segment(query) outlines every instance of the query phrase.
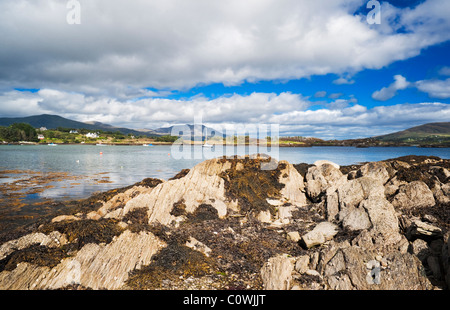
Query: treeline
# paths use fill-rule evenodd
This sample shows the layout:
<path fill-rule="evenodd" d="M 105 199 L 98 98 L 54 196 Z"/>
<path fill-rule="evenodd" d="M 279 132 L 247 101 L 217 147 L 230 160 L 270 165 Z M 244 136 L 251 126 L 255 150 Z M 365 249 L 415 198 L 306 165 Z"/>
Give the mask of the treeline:
<path fill-rule="evenodd" d="M 8 142 L 17 142 L 21 141 L 38 142 L 38 136 L 35 128 L 29 124 L 23 123 L 15 123 L 7 127 L 0 127 L 0 140 Z"/>

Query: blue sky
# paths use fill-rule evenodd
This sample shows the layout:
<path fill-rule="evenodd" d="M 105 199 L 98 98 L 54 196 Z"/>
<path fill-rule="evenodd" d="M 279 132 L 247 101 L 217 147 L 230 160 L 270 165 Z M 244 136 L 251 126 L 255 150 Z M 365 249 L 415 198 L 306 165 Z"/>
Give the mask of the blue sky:
<path fill-rule="evenodd" d="M 450 121 L 450 0 L 400 0 L 380 1 L 381 24 L 368 24 L 367 15 L 371 10 L 365 0 L 305 1 L 294 0 L 228 1 L 178 0 L 130 1 L 125 4 L 118 0 L 80 1 L 81 25 L 68 25 L 66 17 L 69 12 L 62 0 L 18 0 L 0 3 L 0 40 L 4 43 L 0 53 L 0 116 L 12 117 L 49 113 L 81 121 L 96 121 L 139 129 L 191 123 L 200 115 L 206 125 L 217 128 L 264 124 L 278 124 L 282 135 L 313 136 L 328 139 L 358 138 L 379 135 L 426 123 Z"/>

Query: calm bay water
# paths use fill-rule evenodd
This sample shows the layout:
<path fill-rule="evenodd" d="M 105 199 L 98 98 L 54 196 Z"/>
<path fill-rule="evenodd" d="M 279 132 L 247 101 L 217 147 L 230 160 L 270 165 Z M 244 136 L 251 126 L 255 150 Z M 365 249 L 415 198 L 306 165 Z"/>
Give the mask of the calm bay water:
<path fill-rule="evenodd" d="M 188 158 L 180 159 L 175 149 L 170 146 L 103 146 L 81 145 L 59 145 L 55 147 L 44 145 L 9 145 L 0 147 L 0 171 L 9 170 L 24 170 L 44 173 L 65 172 L 73 176 L 80 176 L 80 181 L 67 181 L 61 180 L 53 182 L 51 187 L 42 192 L 27 196 L 28 199 L 42 199 L 79 198 L 86 197 L 94 192 L 107 190 L 130 185 L 149 177 L 165 179 L 172 177 L 184 168 L 191 168 L 205 159 L 222 155 L 218 150 L 201 157 L 207 150 L 200 148 L 192 148 L 192 152 Z M 408 155 L 418 155 L 437 156 L 443 158 L 450 158 L 450 149 L 446 148 L 388 147 L 357 148 L 351 147 L 328 147 L 288 148 L 279 148 L 278 154 L 269 154 L 280 160 L 286 160 L 293 164 L 302 163 L 313 163 L 317 160 L 327 159 L 341 165 L 346 165 L 370 161 L 376 161 Z M 237 150 L 232 147 L 223 148 L 223 154 L 229 155 L 234 154 L 242 155 L 249 151 L 242 148 Z M 0 180 L 0 184 L 5 184 L 12 181 L 13 174 L 6 174 Z M 89 178 L 96 181 L 88 182 Z M 95 182 L 100 180 L 106 182 Z"/>

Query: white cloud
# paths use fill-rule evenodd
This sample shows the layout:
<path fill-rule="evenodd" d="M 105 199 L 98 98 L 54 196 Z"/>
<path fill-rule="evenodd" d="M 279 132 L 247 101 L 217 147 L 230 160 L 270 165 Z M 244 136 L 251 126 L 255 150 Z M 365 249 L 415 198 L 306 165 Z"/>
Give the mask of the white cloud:
<path fill-rule="evenodd" d="M 342 77 L 339 78 L 333 81 L 334 84 L 339 85 L 351 85 L 355 83 L 355 80 L 349 79 Z"/>
<path fill-rule="evenodd" d="M 396 61 L 418 55 L 422 49 L 449 39 L 448 0 L 427 1 L 412 9 L 398 9 L 387 5 L 382 8 L 385 15 L 393 18 L 385 18 L 379 28 L 368 25 L 364 16 L 353 16 L 362 0 L 317 1 L 235 0 L 223 1 L 179 0 L 129 1 L 109 0 L 81 1 L 81 25 L 68 25 L 66 19 L 67 9 L 63 0 L 18 0 L 0 2 L 0 38 L 3 46 L 0 52 L 0 83 L 14 87 L 51 88 L 85 93 L 89 95 L 107 94 L 111 96 L 119 96 L 116 89 L 170 88 L 185 89 L 201 83 L 221 83 L 232 85 L 248 81 L 298 78 L 331 73 L 343 76 L 334 82 L 340 84 L 354 83 L 345 74 L 349 72 L 353 74 L 365 68 L 377 69 Z M 394 31 L 402 27 L 407 31 L 400 33 Z M 36 33 L 42 34 L 37 40 Z"/>
<path fill-rule="evenodd" d="M 382 88 L 381 90 L 377 91 L 376 91 L 372 94 L 372 98 L 379 101 L 384 101 L 388 100 L 392 98 L 396 95 L 398 90 L 403 90 L 407 88 L 410 84 L 406 79 L 406 78 L 400 75 L 395 75 L 394 78 L 395 82 L 390 85 L 390 86 Z"/>
<path fill-rule="evenodd" d="M 62 116 L 80 121 L 98 121 L 114 125 L 135 128 L 154 128 L 176 124 L 193 123 L 196 116 L 202 115 L 203 121 L 212 127 L 219 124 L 224 128 L 250 124 L 279 124 L 282 134 L 290 134 L 338 139 L 364 137 L 387 133 L 430 122 L 448 121 L 450 117 L 450 104 L 438 103 L 399 104 L 392 106 L 381 106 L 370 108 L 357 104 L 351 99 L 339 99 L 318 110 L 308 108 L 314 104 L 300 94 L 284 93 L 279 94 L 267 93 L 253 93 L 249 95 L 239 95 L 225 96 L 214 99 L 199 97 L 186 100 L 180 100 L 160 98 L 148 98 L 136 101 L 99 98 L 47 89 L 35 93 L 14 91 L 0 94 L 0 115 L 11 115 L 11 110 L 16 111 L 19 104 L 22 117 L 43 113 L 56 113 Z"/>
<path fill-rule="evenodd" d="M 429 96 L 433 98 L 446 99 L 450 98 L 450 78 L 449 78 L 445 80 L 426 80 L 418 81 L 414 84 L 420 91 L 428 93 Z"/>
<path fill-rule="evenodd" d="M 326 97 L 327 93 L 326 91 L 319 91 L 315 93 L 314 97 L 317 98 L 321 98 Z"/>
<path fill-rule="evenodd" d="M 446 67 L 442 67 L 439 72 L 440 75 L 443 75 L 450 76 L 450 67 L 444 66 Z"/>

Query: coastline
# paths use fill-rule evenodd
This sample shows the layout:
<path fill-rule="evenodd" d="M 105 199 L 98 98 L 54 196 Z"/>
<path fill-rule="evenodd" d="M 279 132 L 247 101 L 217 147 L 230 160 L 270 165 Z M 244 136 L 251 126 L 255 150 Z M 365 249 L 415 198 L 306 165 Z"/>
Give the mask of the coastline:
<path fill-rule="evenodd" d="M 436 263 L 442 267 L 445 251 L 433 252 L 439 243 L 441 249 L 449 243 L 450 216 L 450 160 L 424 156 L 409 156 L 376 162 L 341 167 L 331 163 L 293 165 L 283 160 L 274 171 L 259 171 L 260 157 L 206 160 L 168 180 L 146 179 L 133 185 L 93 195 L 86 199 L 66 203 L 58 212 L 8 234 L 2 234 L 0 241 L 0 288 L 5 289 L 19 289 L 28 283 L 34 283 L 31 289 L 197 289 L 334 289 L 422 289 L 445 288 L 447 269 L 436 271 Z M 65 280 L 73 265 L 79 266 L 79 276 L 73 283 Z M 380 280 L 366 280 L 366 272 L 381 272 Z M 311 241 L 314 235 L 322 236 L 319 241 Z M 419 247 L 428 251 L 425 259 Z M 95 277 L 101 271 L 103 278 Z M 121 261 L 116 259 L 121 252 Z"/>
<path fill-rule="evenodd" d="M 359 148 L 382 147 L 408 147 L 431 148 L 450 148 L 450 145 L 432 144 L 417 144 L 395 143 L 371 144 L 363 145 L 356 143 L 344 143 L 328 143 L 300 144 L 288 143 L 276 144 L 275 147 L 292 148 L 298 148 L 321 147 L 325 146 L 334 147 L 352 147 Z M 101 144 L 103 146 L 142 146 L 147 143 L 57 143 L 57 145 L 76 145 L 81 146 L 85 145 L 94 146 Z M 210 145 L 233 146 L 258 146 L 271 147 L 271 144 L 255 144 L 243 143 L 225 144 L 213 143 Z M 15 145 L 40 145 L 47 146 L 47 143 L 25 142 L 12 142 L 8 143 L 0 143 L 0 146 Z M 151 142 L 151 145 L 146 146 L 172 145 L 176 145 L 175 143 L 167 142 Z M 180 145 L 202 145 L 202 143 L 184 143 Z"/>

